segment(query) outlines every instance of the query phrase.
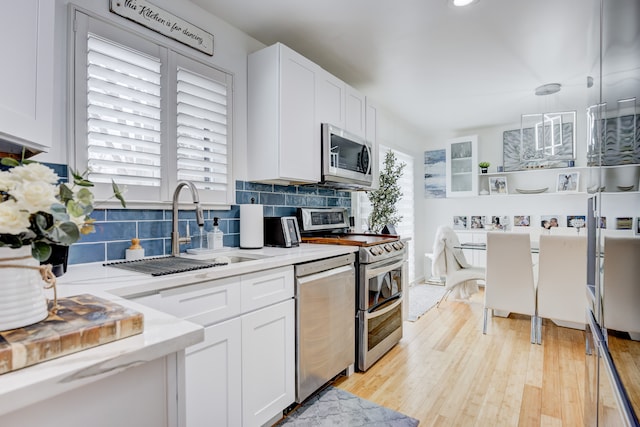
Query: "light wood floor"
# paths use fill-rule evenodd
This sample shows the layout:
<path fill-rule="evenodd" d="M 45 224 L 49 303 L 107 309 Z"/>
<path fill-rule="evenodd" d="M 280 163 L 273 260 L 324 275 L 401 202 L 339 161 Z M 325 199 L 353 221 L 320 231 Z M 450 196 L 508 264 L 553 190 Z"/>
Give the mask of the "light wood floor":
<path fill-rule="evenodd" d="M 542 345 L 530 344 L 530 317 L 511 314 L 509 318 L 490 318 L 487 335 L 482 334 L 482 306 L 483 292 L 475 295 L 468 303 L 449 300 L 432 309 L 415 322 L 406 322 L 402 341 L 365 373 L 356 373 L 349 377 L 339 378 L 334 385 L 361 397 L 420 420 L 420 426 L 582 426 L 585 365 L 584 345 L 584 331 L 559 327 L 546 320 L 543 323 Z"/>

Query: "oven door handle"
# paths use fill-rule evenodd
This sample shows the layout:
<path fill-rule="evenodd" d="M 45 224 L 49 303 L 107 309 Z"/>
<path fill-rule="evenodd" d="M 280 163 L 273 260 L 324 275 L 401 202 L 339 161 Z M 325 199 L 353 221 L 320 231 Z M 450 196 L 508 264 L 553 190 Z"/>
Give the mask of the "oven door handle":
<path fill-rule="evenodd" d="M 373 306 L 366 312 L 372 314 L 374 311 L 377 316 L 382 315 L 396 308 L 402 301 L 402 292 L 399 292 L 390 298 Z M 380 311 L 376 311 L 377 308 L 388 303 L 389 305 Z M 393 303 L 389 304 L 391 300 Z"/>
<path fill-rule="evenodd" d="M 379 275 L 396 269 L 401 267 L 405 261 L 403 259 L 392 264 L 385 265 L 381 267 L 375 268 L 365 268 L 366 276 L 367 280 L 371 278 Z"/>

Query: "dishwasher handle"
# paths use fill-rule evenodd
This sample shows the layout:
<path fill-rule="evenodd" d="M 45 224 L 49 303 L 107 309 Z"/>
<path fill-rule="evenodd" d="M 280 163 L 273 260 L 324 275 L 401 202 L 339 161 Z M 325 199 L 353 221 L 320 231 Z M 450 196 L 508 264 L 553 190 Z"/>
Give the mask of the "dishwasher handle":
<path fill-rule="evenodd" d="M 304 277 L 324 271 L 331 270 L 343 266 L 353 266 L 355 261 L 355 256 L 352 252 L 348 254 L 343 255 L 295 265 L 295 277 Z"/>
<path fill-rule="evenodd" d="M 325 270 L 318 273 L 308 275 L 296 278 L 299 285 L 305 285 L 306 283 L 318 281 L 337 275 L 345 273 L 351 273 L 355 274 L 355 269 L 353 265 L 347 265 L 329 270 Z"/>

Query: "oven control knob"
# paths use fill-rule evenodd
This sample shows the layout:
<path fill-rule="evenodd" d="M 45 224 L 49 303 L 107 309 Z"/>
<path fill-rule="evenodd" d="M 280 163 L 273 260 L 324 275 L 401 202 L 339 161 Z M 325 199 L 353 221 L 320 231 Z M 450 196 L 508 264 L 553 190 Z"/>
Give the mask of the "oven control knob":
<path fill-rule="evenodd" d="M 392 251 L 392 247 L 388 244 L 384 245 L 384 249 L 388 252 L 391 252 Z"/>
<path fill-rule="evenodd" d="M 403 242 L 399 241 L 398 240 L 397 244 L 399 248 L 400 249 L 404 248 L 405 244 Z"/>
<path fill-rule="evenodd" d="M 374 256 L 378 255 L 377 254 L 377 251 L 375 247 L 373 247 L 369 249 L 369 253 Z"/>

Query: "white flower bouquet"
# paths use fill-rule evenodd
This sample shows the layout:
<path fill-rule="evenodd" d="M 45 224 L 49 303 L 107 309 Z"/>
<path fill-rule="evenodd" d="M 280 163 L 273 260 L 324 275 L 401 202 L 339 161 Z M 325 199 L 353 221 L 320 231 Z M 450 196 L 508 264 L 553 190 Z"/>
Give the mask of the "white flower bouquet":
<path fill-rule="evenodd" d="M 46 261 L 52 253 L 51 245 L 62 245 L 67 246 L 79 240 L 81 234 L 88 234 L 94 231 L 93 220 L 90 215 L 93 211 L 93 195 L 89 188 L 94 185 L 83 176 L 70 169 L 73 180 L 72 184 L 59 183 L 59 177 L 52 169 L 39 163 L 24 159 L 20 162 L 12 158 L 3 158 L 0 163 L 10 168 L 0 172 L 0 247 L 4 246 L 16 248 L 31 244 L 33 257 L 41 261 Z M 127 206 L 117 185 L 112 181 L 114 195 L 120 202 L 122 206 Z"/>

